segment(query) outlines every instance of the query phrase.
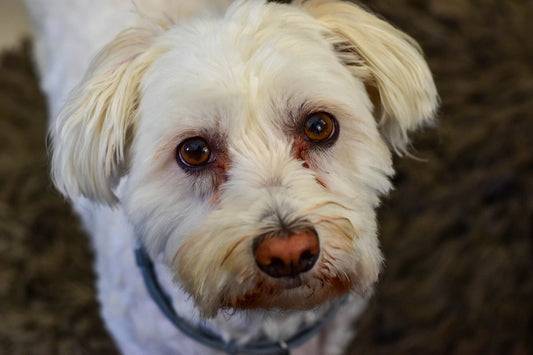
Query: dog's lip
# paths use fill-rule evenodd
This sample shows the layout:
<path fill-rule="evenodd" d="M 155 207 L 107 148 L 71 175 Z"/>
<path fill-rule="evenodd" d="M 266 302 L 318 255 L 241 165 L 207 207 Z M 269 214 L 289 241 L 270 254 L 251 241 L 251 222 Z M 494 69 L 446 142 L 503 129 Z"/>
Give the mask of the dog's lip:
<path fill-rule="evenodd" d="M 302 277 L 296 276 L 298 277 L 295 277 L 279 279 L 277 281 L 282 283 L 282 287 L 287 290 L 294 289 L 299 287 L 302 286 L 303 282 L 301 278 Z"/>

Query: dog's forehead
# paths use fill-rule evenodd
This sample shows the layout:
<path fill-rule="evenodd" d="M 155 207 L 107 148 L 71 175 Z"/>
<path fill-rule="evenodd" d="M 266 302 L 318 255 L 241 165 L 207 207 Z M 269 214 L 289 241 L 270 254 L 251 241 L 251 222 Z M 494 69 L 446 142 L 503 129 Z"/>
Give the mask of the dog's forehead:
<path fill-rule="evenodd" d="M 275 120 L 272 112 L 282 106 L 301 106 L 308 98 L 323 97 L 325 93 L 347 91 L 346 85 L 354 85 L 353 79 L 340 63 L 312 18 L 300 11 L 288 7 L 291 16 L 283 19 L 284 12 L 274 11 L 263 13 L 234 14 L 228 18 L 191 22 L 171 29 L 159 39 L 170 49 L 156 61 L 144 79 L 143 92 L 145 112 L 157 111 L 170 118 L 163 121 L 175 126 L 163 128 L 167 131 L 178 128 L 188 130 L 204 126 L 231 124 L 232 127 L 219 127 L 227 131 L 263 114 Z"/>

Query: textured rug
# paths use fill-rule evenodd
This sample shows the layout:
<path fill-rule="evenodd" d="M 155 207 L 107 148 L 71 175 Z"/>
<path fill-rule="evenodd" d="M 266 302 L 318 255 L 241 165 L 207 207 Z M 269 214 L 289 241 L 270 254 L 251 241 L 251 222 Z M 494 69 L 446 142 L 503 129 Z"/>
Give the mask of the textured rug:
<path fill-rule="evenodd" d="M 358 334 L 348 354 L 533 354 L 533 46 L 532 35 L 533 1 L 461 0 L 394 0 L 364 1 L 371 8 L 419 40 L 433 69 L 442 101 L 439 128 L 415 135 L 414 151 L 421 160 L 397 159 L 396 189 L 380 208 L 380 236 L 387 263 L 368 310 L 355 325 Z M 31 66 L 29 46 L 27 42 L 18 49 L 1 55 L 0 70 L 0 325 L 0 354 L 112 354 L 116 351 L 99 318 L 91 266 L 92 255 L 87 240 L 68 206 L 54 190 L 49 180 L 45 145 L 46 107 Z"/>

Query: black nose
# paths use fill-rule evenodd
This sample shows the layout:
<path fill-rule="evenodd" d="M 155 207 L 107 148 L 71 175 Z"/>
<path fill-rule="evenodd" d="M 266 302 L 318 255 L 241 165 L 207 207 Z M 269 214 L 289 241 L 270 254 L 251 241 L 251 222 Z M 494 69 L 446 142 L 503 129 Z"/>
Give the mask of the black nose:
<path fill-rule="evenodd" d="M 293 277 L 312 269 L 318 258 L 320 250 L 319 241 L 317 234 L 313 229 L 306 229 L 301 231 L 293 233 L 288 236 L 278 236 L 258 237 L 257 241 L 254 245 L 254 257 L 259 268 L 264 272 L 274 278 L 289 277 Z"/>

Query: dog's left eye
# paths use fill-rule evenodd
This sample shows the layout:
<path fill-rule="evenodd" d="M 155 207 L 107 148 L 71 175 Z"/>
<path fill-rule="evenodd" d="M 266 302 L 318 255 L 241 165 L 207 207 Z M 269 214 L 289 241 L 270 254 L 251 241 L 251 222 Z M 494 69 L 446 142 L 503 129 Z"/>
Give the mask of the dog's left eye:
<path fill-rule="evenodd" d="M 201 137 L 193 137 L 186 139 L 180 143 L 177 150 L 177 154 L 178 162 L 182 164 L 187 167 L 199 167 L 205 165 L 211 161 L 211 147 L 205 139 Z"/>
<path fill-rule="evenodd" d="M 310 141 L 315 143 L 331 141 L 337 136 L 338 130 L 338 125 L 335 118 L 331 114 L 324 112 L 316 112 L 306 117 L 303 127 L 303 131 L 306 139 Z"/>

